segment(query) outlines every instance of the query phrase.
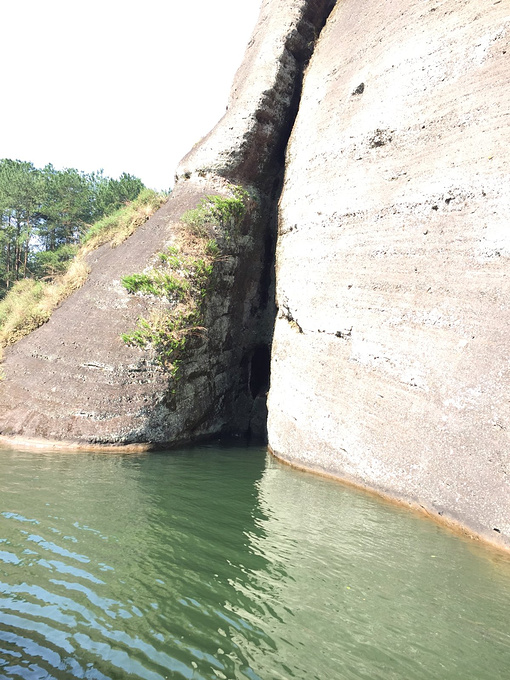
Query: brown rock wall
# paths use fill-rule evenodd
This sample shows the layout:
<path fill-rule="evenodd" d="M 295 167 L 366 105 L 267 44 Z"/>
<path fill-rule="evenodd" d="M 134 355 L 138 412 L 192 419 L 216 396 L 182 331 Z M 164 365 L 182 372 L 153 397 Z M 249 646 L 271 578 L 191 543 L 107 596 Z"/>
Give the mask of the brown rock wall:
<path fill-rule="evenodd" d="M 311 55 L 317 38 L 333 5 L 335 0 L 263 0 L 258 22 L 247 48 L 244 60 L 235 77 L 226 113 L 214 129 L 181 161 L 176 174 L 177 179 L 192 177 L 195 173 L 201 176 L 213 173 L 246 183 L 269 186 L 283 163 L 283 154 L 299 101 L 303 65 Z"/>
<path fill-rule="evenodd" d="M 85 285 L 60 306 L 48 323 L 7 351 L 3 371 L 6 377 L 0 384 L 0 436 L 67 441 L 83 446 L 87 444 L 176 444 L 223 432 L 264 434 L 268 352 L 275 313 L 273 264 L 276 226 L 275 199 L 279 191 L 284 158 L 283 153 L 297 105 L 303 68 L 332 3 L 328 0 L 264 0 L 259 21 L 233 89 L 228 111 L 218 125 L 182 162 L 175 189 L 165 207 L 115 251 L 106 245 L 91 256 L 91 275 Z M 156 310 L 167 311 L 168 302 L 128 294 L 120 284 L 122 276 L 141 272 L 154 264 L 158 252 L 174 241 L 181 215 L 209 194 L 229 195 L 232 184 L 242 184 L 251 194 L 247 213 L 237 237 L 223 240 L 222 254 L 215 266 L 213 293 L 208 297 L 204 323 L 207 332 L 196 333 L 181 362 L 178 381 L 155 361 L 154 353 L 124 345 L 120 335 L 134 329 L 138 318 Z"/>

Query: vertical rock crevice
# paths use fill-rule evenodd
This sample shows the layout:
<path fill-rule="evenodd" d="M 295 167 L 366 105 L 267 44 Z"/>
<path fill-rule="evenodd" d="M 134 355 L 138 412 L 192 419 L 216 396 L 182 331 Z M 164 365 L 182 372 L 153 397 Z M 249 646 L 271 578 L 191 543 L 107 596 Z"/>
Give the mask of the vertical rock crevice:
<path fill-rule="evenodd" d="M 257 326 L 250 340 L 248 352 L 241 364 L 249 369 L 242 372 L 243 397 L 251 402 L 248 415 L 243 417 L 242 398 L 235 403 L 231 432 L 247 435 L 250 441 L 267 442 L 267 397 L 270 381 L 271 349 L 277 309 L 275 297 L 276 281 L 275 265 L 278 230 L 278 215 L 280 198 L 283 186 L 287 145 L 291 135 L 299 108 L 305 70 L 312 55 L 317 40 L 335 3 L 334 1 L 299 2 L 299 19 L 284 41 L 280 66 L 273 89 L 264 92 L 260 107 L 255 112 L 255 123 L 251 132 L 252 143 L 246 147 L 246 156 L 236 158 L 229 172 L 237 181 L 255 183 L 256 191 L 267 207 L 267 217 L 261 218 L 266 227 L 259 240 L 263 255 L 259 281 L 258 302 L 252 309 L 252 318 L 258 319 L 262 311 L 264 322 Z M 256 161 L 256 156 L 260 151 L 260 137 L 268 136 L 271 141 L 267 148 L 267 158 Z M 268 135 L 267 127 L 273 125 L 274 131 Z M 232 105 L 236 105 L 235 85 Z M 225 172 L 220 167 L 216 167 L 216 172 Z M 284 96 L 285 106 L 279 99 Z M 274 116 L 280 110 L 280 118 Z M 237 425 L 242 418 L 243 426 Z"/>
<path fill-rule="evenodd" d="M 283 182 L 286 150 L 299 107 L 304 73 L 318 37 L 335 3 L 330 0 L 314 0 L 289 3 L 264 2 L 261 11 L 261 18 L 248 48 L 246 59 L 237 74 L 226 114 L 213 131 L 180 164 L 176 179 L 189 184 L 210 177 L 223 177 L 248 189 L 258 207 L 255 217 L 249 218 L 245 231 L 250 240 L 246 242 L 237 262 L 238 271 L 233 288 L 243 292 L 237 300 L 238 307 L 230 312 L 232 324 L 241 324 L 237 342 L 242 351 L 238 365 L 230 369 L 233 387 L 223 407 L 225 433 L 246 435 L 252 440 L 267 442 L 267 394 L 269 387 L 270 356 L 276 311 L 275 298 L 275 261 L 278 227 L 278 208 Z M 289 26 L 281 19 L 284 10 L 286 19 L 293 17 Z M 276 61 L 274 51 L 275 45 L 280 50 Z M 232 146 L 226 148 L 225 141 L 229 137 Z M 251 110 L 246 99 L 249 94 Z M 289 4 L 295 11 L 289 13 Z"/>
<path fill-rule="evenodd" d="M 220 433 L 249 434 L 259 439 L 265 436 L 269 353 L 275 316 L 275 284 L 274 263 L 277 227 L 277 208 L 282 182 L 285 152 L 299 103 L 303 73 L 316 39 L 334 4 L 331 0 L 263 0 L 259 20 L 236 77 L 226 113 L 214 129 L 183 159 L 177 171 L 175 188 L 167 204 L 127 241 L 114 250 L 105 245 L 90 257 L 91 274 L 87 283 L 60 306 L 48 323 L 7 351 L 4 368 L 5 380 L 0 383 L 0 437 L 53 440 L 82 445 L 175 445 Z M 169 304 L 138 296 L 128 296 L 120 284 L 121 278 L 151 267 L 162 250 L 175 241 L 183 212 L 196 207 L 206 195 L 231 196 L 233 185 L 240 185 L 248 194 L 247 211 L 236 238 L 227 244 L 215 267 L 214 288 L 208 295 L 204 313 L 206 331 L 193 337 L 179 366 L 179 380 L 157 362 L 154 352 L 123 344 L 120 337 L 136 325 L 138 318 L 159 310 L 164 314 Z"/>

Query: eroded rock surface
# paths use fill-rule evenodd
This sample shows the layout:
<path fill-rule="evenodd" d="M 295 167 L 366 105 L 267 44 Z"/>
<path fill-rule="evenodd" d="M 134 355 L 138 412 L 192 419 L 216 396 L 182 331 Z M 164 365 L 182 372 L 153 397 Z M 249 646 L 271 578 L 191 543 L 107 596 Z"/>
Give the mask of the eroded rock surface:
<path fill-rule="evenodd" d="M 50 322 L 8 351 L 0 391 L 0 434 L 92 444 L 180 443 L 218 432 L 263 431 L 269 348 L 276 314 L 269 407 L 269 443 L 276 454 L 287 461 L 330 473 L 422 507 L 510 547 L 509 360 L 509 204 L 510 82 L 508 77 L 510 14 L 507 0 L 485 3 L 475 0 L 364 0 L 264 0 L 259 21 L 234 84 L 228 110 L 218 125 L 179 165 L 175 192 L 165 207 L 116 251 L 105 246 L 93 255 L 90 280 L 55 312 Z M 234 183 L 250 193 L 248 211 L 235 241 L 224 250 L 205 315 L 206 334 L 198 334 L 183 362 L 179 382 L 156 363 L 151 353 L 124 345 L 120 339 L 156 302 L 127 294 L 118 282 L 125 275 L 143 271 L 175 236 L 181 215 L 209 194 L 228 195 Z M 276 313 L 271 269 L 278 221 Z M 285 163 L 285 177 L 278 218 L 275 212 Z M 303 84 L 301 75 L 313 51 Z"/>
<path fill-rule="evenodd" d="M 48 323 L 7 351 L 0 391 L 0 436 L 38 438 L 84 444 L 177 444 L 224 431 L 264 436 L 270 345 L 275 314 L 273 265 L 276 228 L 275 200 L 280 189 L 285 147 L 298 104 L 303 69 L 332 4 L 329 0 L 265 0 L 260 18 L 235 82 L 227 113 L 217 126 L 182 162 L 170 200 L 146 225 L 117 249 L 104 246 L 91 256 L 92 272 L 86 284 L 60 306 Z M 213 292 L 208 297 L 204 321 L 205 331 L 193 337 L 179 368 L 179 381 L 157 363 L 155 353 L 124 345 L 120 336 L 134 328 L 138 318 L 168 306 L 148 297 L 128 295 L 120 283 L 121 277 L 141 272 L 155 263 L 158 253 L 173 243 L 183 212 L 196 207 L 206 194 L 228 196 L 233 185 L 241 185 L 249 191 L 248 211 L 235 238 L 225 240 L 215 269 Z"/>
<path fill-rule="evenodd" d="M 459 521 L 488 538 L 510 544 L 509 352 L 510 294 L 509 162 L 510 134 L 510 18 L 508 2 L 484 3 L 475 0 L 427 2 L 412 0 L 393 2 L 345 0 L 337 3 L 320 38 L 305 78 L 298 116 L 289 145 L 280 213 L 277 258 L 277 318 L 274 341 L 269 409 L 269 442 L 277 454 L 286 460 L 333 474 L 421 505 L 434 513 Z"/>

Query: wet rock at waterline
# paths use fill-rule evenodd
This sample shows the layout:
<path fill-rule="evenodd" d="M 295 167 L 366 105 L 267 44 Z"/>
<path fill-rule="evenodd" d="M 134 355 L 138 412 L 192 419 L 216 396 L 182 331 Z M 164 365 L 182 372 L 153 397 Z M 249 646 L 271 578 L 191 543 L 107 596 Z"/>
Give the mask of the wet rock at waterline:
<path fill-rule="evenodd" d="M 90 280 L 57 310 L 49 323 L 7 351 L 0 393 L 0 432 L 5 435 L 103 443 L 175 443 L 223 431 L 261 433 L 264 425 L 270 343 L 275 315 L 268 422 L 269 442 L 275 453 L 288 461 L 339 476 L 418 505 L 504 544 L 510 542 L 508 425 L 508 192 L 509 102 L 508 59 L 510 20 L 507 3 L 394 1 L 390 2 L 267 0 L 237 76 L 225 118 L 178 166 L 176 188 L 168 204 L 127 242 L 114 250 L 104 247 L 92 255 Z M 216 232 L 222 249 L 200 325 L 180 359 L 179 378 L 157 362 L 153 351 L 123 344 L 119 337 L 150 311 L 167 311 L 167 304 L 142 295 L 129 295 L 120 285 L 121 277 L 145 271 L 178 234 L 181 215 L 209 195 L 231 196 L 236 185 L 246 190 L 246 212 L 234 237 Z M 276 241 L 276 303 L 273 307 L 273 254 Z M 278 217 L 276 209 L 284 171 L 285 175 Z"/>
<path fill-rule="evenodd" d="M 305 78 L 299 111 L 287 152 L 286 172 L 280 207 L 277 258 L 277 307 L 269 406 L 269 441 L 278 456 L 307 467 L 326 471 L 425 507 L 433 514 L 459 521 L 493 540 L 510 539 L 509 369 L 510 328 L 510 210 L 509 197 L 510 93 L 509 68 L 510 16 L 508 3 L 402 1 L 387 3 L 346 0 L 337 4 L 318 43 Z"/>

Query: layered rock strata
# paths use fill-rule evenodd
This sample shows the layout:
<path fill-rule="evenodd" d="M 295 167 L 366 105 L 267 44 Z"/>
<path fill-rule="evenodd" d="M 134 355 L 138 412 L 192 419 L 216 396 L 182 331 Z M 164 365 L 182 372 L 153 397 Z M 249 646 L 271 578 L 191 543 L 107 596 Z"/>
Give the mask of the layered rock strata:
<path fill-rule="evenodd" d="M 56 311 L 50 322 L 8 351 L 0 391 L 0 433 L 5 436 L 42 438 L 83 444 L 174 444 L 221 432 L 262 432 L 271 337 L 275 315 L 268 428 L 269 444 L 277 456 L 291 463 L 338 477 L 420 507 L 510 548 L 509 359 L 509 199 L 510 85 L 508 73 L 510 19 L 507 1 L 452 0 L 338 1 L 316 0 L 266 0 L 222 122 L 182 161 L 177 171 L 176 188 L 165 208 L 116 251 L 104 246 L 92 256 L 89 282 Z M 217 234 L 223 248 L 203 321 L 208 330 L 191 343 L 177 383 L 149 352 L 121 344 L 120 335 L 158 303 L 143 297 L 129 297 L 119 284 L 121 277 L 149 268 L 160 250 L 173 242 L 183 213 L 209 194 L 231 195 L 232 185 L 242 185 L 250 195 L 246 216 L 234 241 Z M 272 299 L 272 267 L 277 221 L 276 306 Z M 278 217 L 275 208 L 281 187 L 285 148 L 291 131 Z"/>
<path fill-rule="evenodd" d="M 388 2 L 342 0 L 331 14 L 306 73 L 299 110 L 289 145 L 280 211 L 277 257 L 277 319 L 274 338 L 269 405 L 269 442 L 277 455 L 290 462 L 332 474 L 426 508 L 430 513 L 458 522 L 489 539 L 510 546 L 510 365 L 509 194 L 510 102 L 510 18 L 508 2 L 481 3 L 477 0 L 426 2 L 408 1 Z"/>
<path fill-rule="evenodd" d="M 35 438 L 86 444 L 177 444 L 220 432 L 265 434 L 265 397 L 269 376 L 269 352 L 274 314 L 272 266 L 275 236 L 275 200 L 281 184 L 283 153 L 298 103 L 303 68 L 330 7 L 328 0 L 267 0 L 262 4 L 260 19 L 248 47 L 246 58 L 237 75 L 227 112 L 215 129 L 183 161 L 176 177 L 176 186 L 167 204 L 133 236 L 115 250 L 106 245 L 90 256 L 91 274 L 85 285 L 61 305 L 49 322 L 8 350 L 3 370 L 5 378 L 0 384 L 0 432 L 4 437 Z M 205 195 L 231 195 L 232 185 L 241 185 L 250 193 L 246 216 L 234 240 L 215 232 L 222 251 L 215 266 L 213 289 L 208 297 L 203 322 L 206 332 L 195 334 L 179 367 L 179 380 L 175 380 L 171 371 L 160 366 L 153 352 L 125 345 L 120 336 L 136 327 L 137 319 L 159 310 L 165 314 L 169 303 L 127 293 L 120 283 L 122 277 L 147 270 L 156 262 L 158 253 L 174 243 L 183 213 L 196 207 Z"/>

